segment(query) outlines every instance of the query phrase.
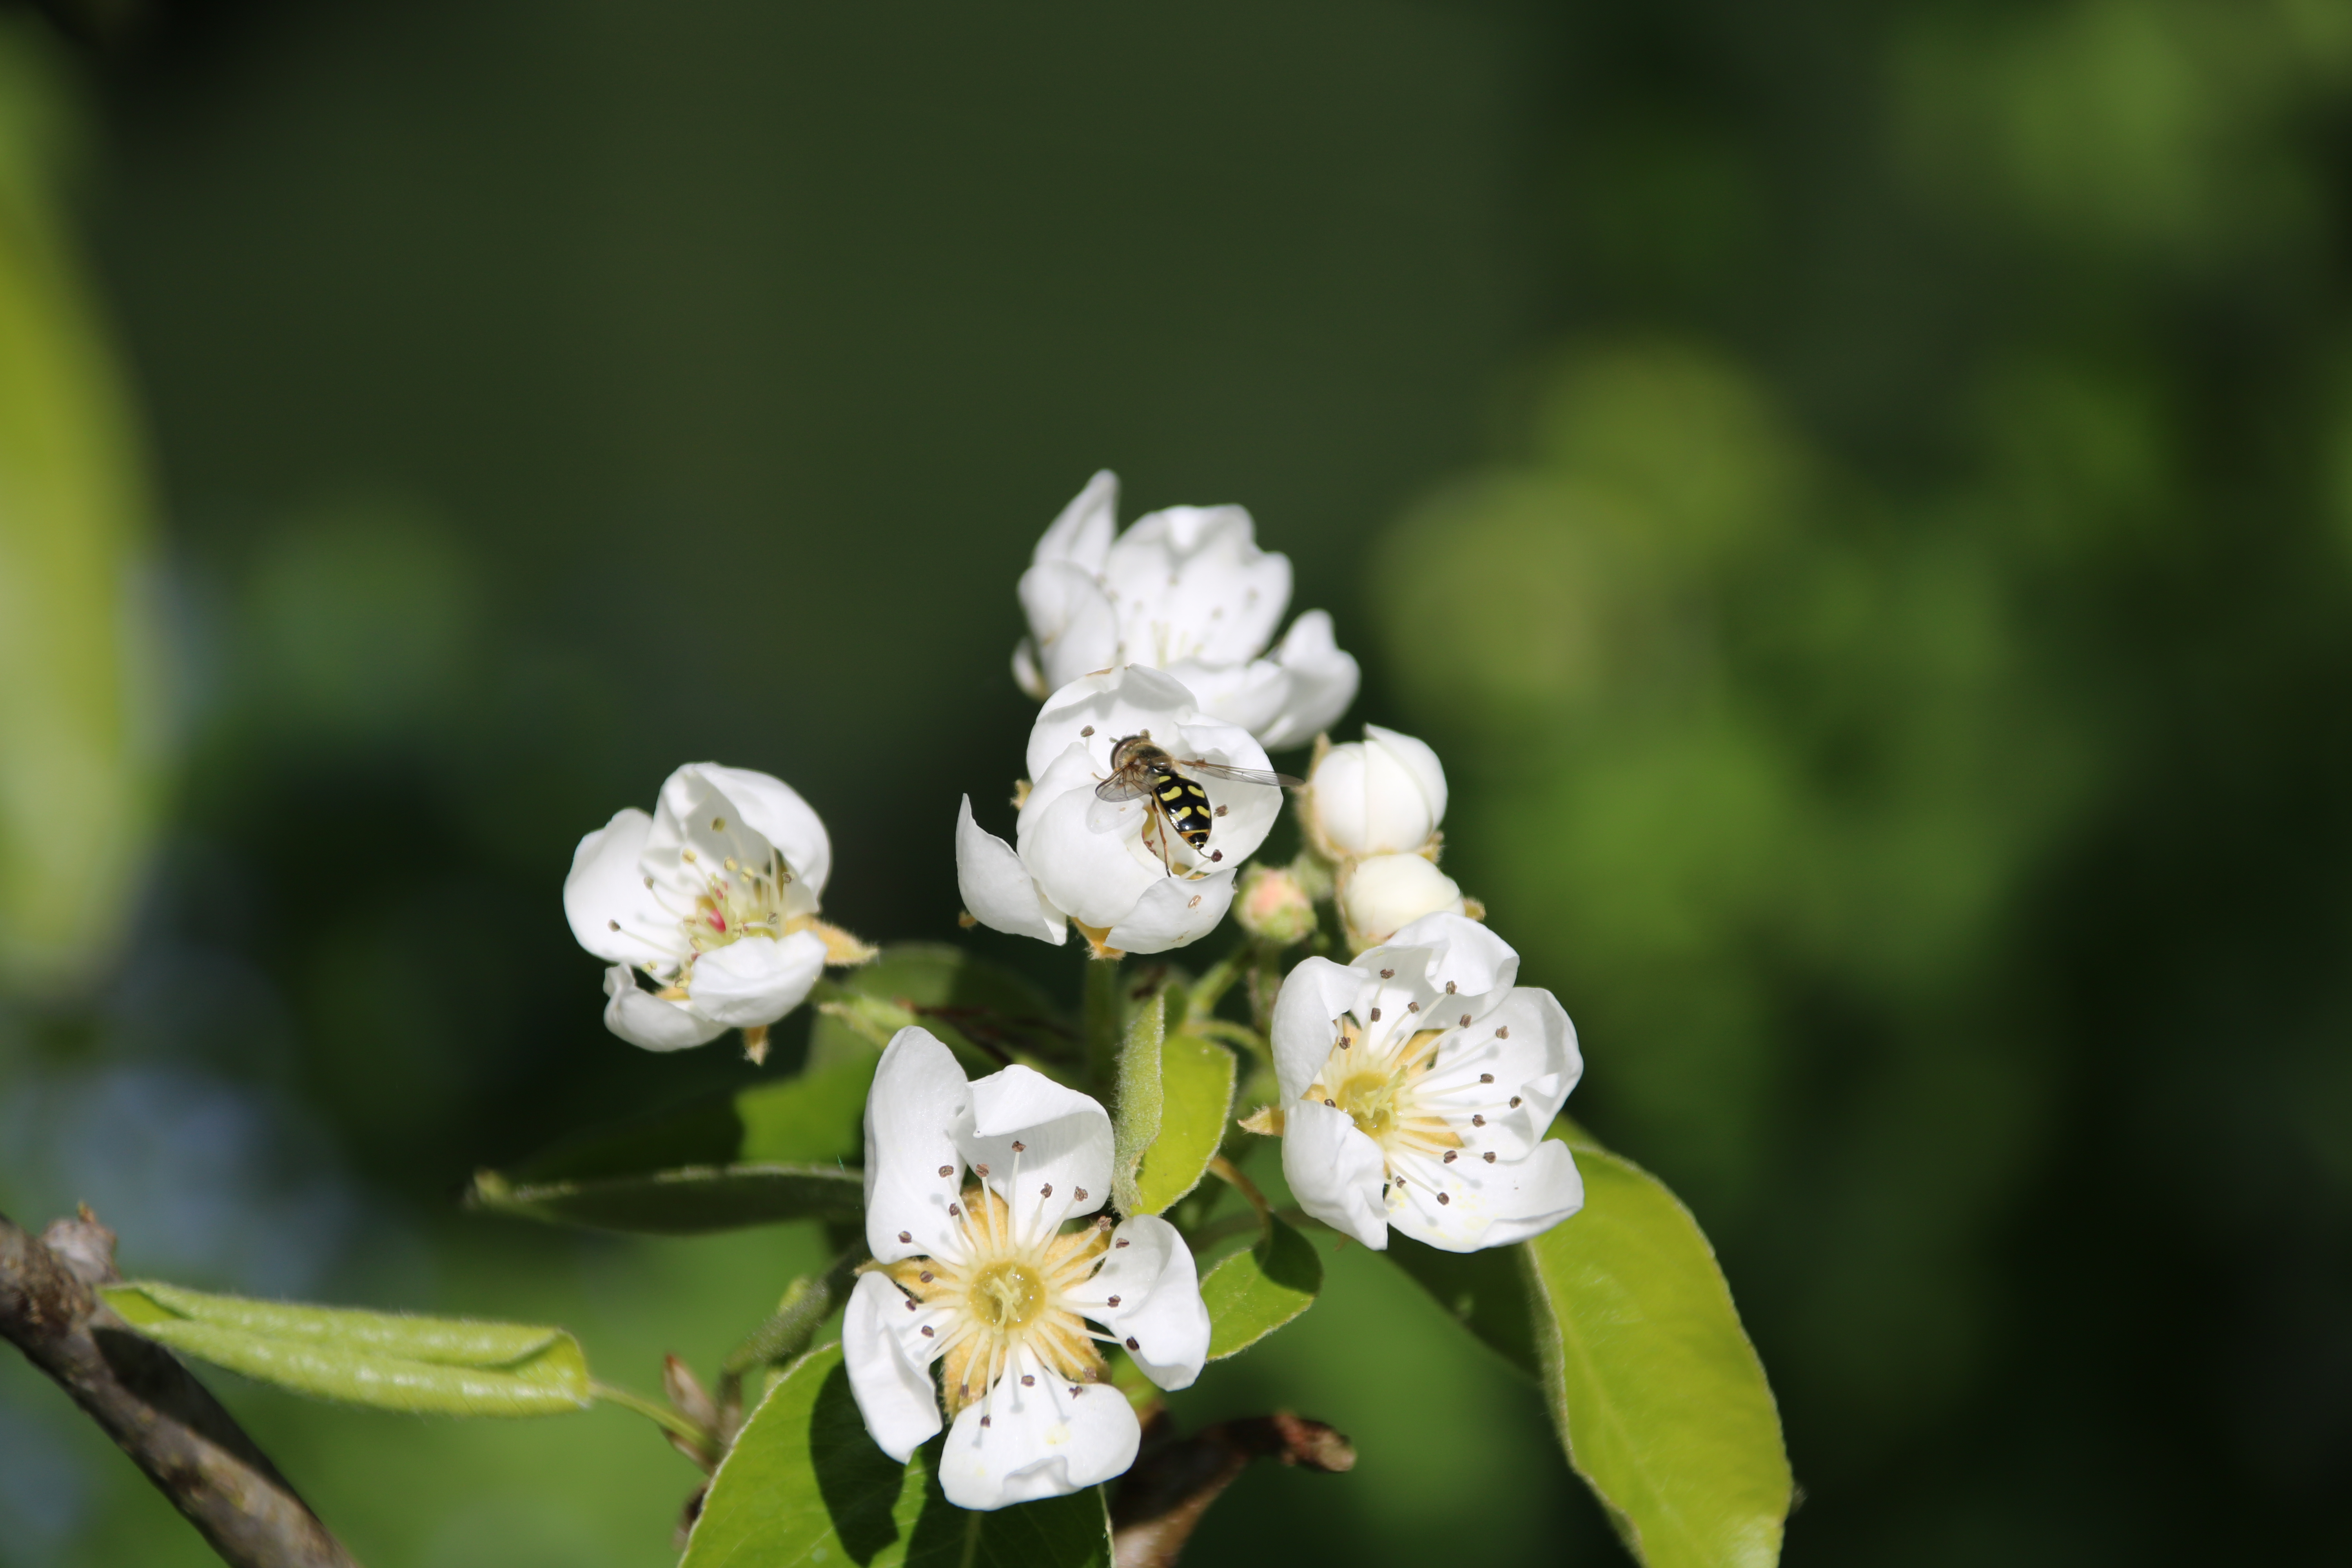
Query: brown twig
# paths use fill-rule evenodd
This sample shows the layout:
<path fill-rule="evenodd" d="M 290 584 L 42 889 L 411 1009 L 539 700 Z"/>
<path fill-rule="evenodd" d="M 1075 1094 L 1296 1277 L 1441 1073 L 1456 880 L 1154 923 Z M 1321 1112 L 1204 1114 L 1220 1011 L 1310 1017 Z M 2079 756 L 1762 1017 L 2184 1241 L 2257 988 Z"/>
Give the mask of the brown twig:
<path fill-rule="evenodd" d="M 1332 1474 L 1351 1468 L 1357 1458 L 1347 1438 L 1325 1424 L 1277 1411 L 1271 1415 L 1212 1425 L 1188 1438 L 1168 1440 L 1148 1449 L 1120 1484 L 1112 1513 L 1116 1568 L 1172 1568 L 1203 1512 L 1254 1459 L 1267 1458 Z"/>
<path fill-rule="evenodd" d="M 114 1281 L 113 1237 L 84 1209 L 79 1219 L 58 1219 L 37 1240 L 0 1214 L 0 1334 L 70 1395 L 234 1568 L 358 1568 L 356 1563 L 268 1458 L 194 1376 L 163 1348 L 131 1332 L 90 1287 Z"/>

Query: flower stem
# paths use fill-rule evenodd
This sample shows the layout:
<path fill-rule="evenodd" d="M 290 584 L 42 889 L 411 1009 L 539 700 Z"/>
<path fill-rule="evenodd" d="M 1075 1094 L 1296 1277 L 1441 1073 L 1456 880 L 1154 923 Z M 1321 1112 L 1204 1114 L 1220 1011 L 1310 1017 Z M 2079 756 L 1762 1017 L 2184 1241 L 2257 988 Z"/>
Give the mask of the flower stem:
<path fill-rule="evenodd" d="M 1271 1206 L 1260 1189 L 1229 1160 L 1222 1155 L 1215 1155 L 1208 1163 L 1208 1170 L 1236 1189 L 1255 1211 L 1262 1224 L 1270 1224 L 1273 1216 Z"/>
<path fill-rule="evenodd" d="M 1263 1037 L 1246 1026 L 1228 1020 L 1194 1017 L 1186 1026 L 1185 1032 L 1226 1041 L 1242 1048 L 1254 1058 L 1262 1061 L 1269 1060 L 1268 1046 Z"/>
<path fill-rule="evenodd" d="M 1256 961 L 1255 942 L 1241 944 L 1212 965 L 1193 984 L 1189 994 L 1187 1022 L 1198 1033 L 1198 1024 L 1209 1018 L 1225 993 Z"/>
<path fill-rule="evenodd" d="M 714 1449 L 714 1435 L 677 1411 L 631 1392 L 598 1382 L 590 1383 L 591 1397 L 636 1412 L 706 1455 L 713 1464 L 719 1457 Z"/>

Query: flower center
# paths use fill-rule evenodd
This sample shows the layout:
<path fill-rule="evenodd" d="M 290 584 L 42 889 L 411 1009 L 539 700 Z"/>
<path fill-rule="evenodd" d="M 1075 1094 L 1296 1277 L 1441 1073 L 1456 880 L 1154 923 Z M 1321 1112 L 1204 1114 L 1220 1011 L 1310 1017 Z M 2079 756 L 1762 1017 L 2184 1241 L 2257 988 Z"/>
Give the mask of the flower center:
<path fill-rule="evenodd" d="M 690 850 L 685 858 L 702 874 L 703 889 L 696 895 L 692 911 L 679 920 L 679 929 L 695 953 L 714 951 L 752 935 L 780 938 L 785 932 L 784 893 L 793 878 L 781 855 L 772 852 L 764 865 L 751 866 L 730 855 L 717 872 L 705 868 Z"/>
<path fill-rule="evenodd" d="M 1424 1030 L 1383 1051 L 1369 1047 L 1348 1019 L 1340 1041 L 1332 1047 L 1322 1073 L 1303 1098 L 1329 1104 L 1349 1115 L 1359 1131 L 1374 1140 L 1392 1161 L 1396 1155 L 1436 1153 L 1462 1144 L 1437 1107 L 1425 1103 L 1419 1086 L 1433 1066 L 1443 1031 Z"/>
<path fill-rule="evenodd" d="M 1019 1331 L 1035 1319 L 1045 1304 L 1046 1289 L 1037 1272 L 1023 1260 L 1006 1259 L 984 1267 L 974 1275 L 969 1289 L 973 1314 L 980 1321 L 1001 1333 Z"/>
<path fill-rule="evenodd" d="M 1038 1195 L 1030 1222 L 1022 1224 L 992 1188 L 966 1188 L 958 1205 L 958 1258 L 919 1257 L 887 1265 L 886 1271 L 910 1297 L 942 1349 L 946 1400 L 950 1416 L 982 1396 L 1026 1354 L 1045 1374 L 1074 1384 L 1101 1381 L 1105 1368 L 1072 1298 L 1096 1273 L 1109 1246 L 1108 1224 L 1099 1223 L 1066 1235 L 1058 1229 L 1059 1209 L 1051 1206 L 1051 1192 Z"/>

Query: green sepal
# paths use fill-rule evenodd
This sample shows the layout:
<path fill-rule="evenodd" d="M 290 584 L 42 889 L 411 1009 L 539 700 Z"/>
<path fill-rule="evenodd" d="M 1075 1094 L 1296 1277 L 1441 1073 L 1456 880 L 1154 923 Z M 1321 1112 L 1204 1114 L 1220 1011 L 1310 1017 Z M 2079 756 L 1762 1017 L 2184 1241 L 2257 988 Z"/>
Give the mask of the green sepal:
<path fill-rule="evenodd" d="M 1179 1033 L 1167 1036 L 1159 1051 L 1160 1104 L 1158 1134 L 1143 1152 L 1135 1184 L 1135 1203 L 1124 1210 L 1130 1214 L 1160 1214 L 1198 1185 L 1223 1140 L 1238 1068 L 1233 1051 L 1198 1035 Z"/>
<path fill-rule="evenodd" d="M 102 1288 L 107 1303 L 136 1331 L 181 1353 L 308 1396 L 405 1413 L 499 1417 L 551 1415 L 586 1408 L 592 1398 L 584 1353 L 572 1334 L 553 1327 L 433 1318 L 265 1301 L 202 1293 L 160 1283 L 139 1282 Z"/>
<path fill-rule="evenodd" d="M 1314 1302 L 1322 1284 L 1323 1266 L 1314 1245 L 1297 1229 L 1269 1215 L 1264 1235 L 1252 1247 L 1224 1258 L 1202 1280 L 1201 1292 L 1213 1323 L 1208 1359 L 1213 1361 L 1234 1355 L 1304 1313 Z"/>
<path fill-rule="evenodd" d="M 679 1568 L 783 1568 L 818 1563 L 850 1563 L 874 1568 L 1110 1568 L 1112 1560 L 1108 1515 L 1099 1489 L 987 1512 L 970 1512 L 947 1502 L 935 1479 L 936 1438 L 903 1467 L 876 1447 L 856 1409 L 838 1344 L 805 1355 L 771 1387 L 713 1478 Z"/>
<path fill-rule="evenodd" d="M 1157 1212 L 1145 1206 L 1138 1180 L 1143 1159 L 1160 1133 L 1164 1106 L 1162 1062 L 1167 1005 L 1166 991 L 1157 987 L 1132 1010 L 1118 1052 L 1112 1117 L 1114 1139 L 1113 1191 L 1115 1205 L 1125 1214 Z"/>

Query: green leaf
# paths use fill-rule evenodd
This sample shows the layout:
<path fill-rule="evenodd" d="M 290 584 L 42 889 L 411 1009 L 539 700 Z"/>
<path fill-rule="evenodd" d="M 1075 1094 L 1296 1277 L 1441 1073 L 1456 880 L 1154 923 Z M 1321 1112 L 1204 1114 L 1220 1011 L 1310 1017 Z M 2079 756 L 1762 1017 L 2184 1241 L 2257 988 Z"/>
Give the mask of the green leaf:
<path fill-rule="evenodd" d="M 1137 1180 L 1144 1155 L 1160 1134 L 1164 1096 L 1161 1076 L 1161 1059 L 1166 1012 L 1166 992 L 1156 987 L 1130 1016 L 1118 1059 L 1117 1088 L 1112 1109 L 1114 1141 L 1113 1186 L 1115 1205 L 1124 1213 L 1154 1212 L 1144 1208 Z"/>
<path fill-rule="evenodd" d="M 1066 1018 L 1045 994 L 1022 977 L 945 944 L 913 943 L 887 946 L 875 962 L 836 974 L 825 990 L 811 1036 L 809 1064 L 813 1070 L 860 1059 L 867 1064 L 899 1028 L 919 1023 L 950 1047 L 972 1069 L 992 1070 L 1008 1059 L 1034 1062 L 1072 1060 L 1076 1053 L 1076 1035 Z"/>
<path fill-rule="evenodd" d="M 1223 1141 L 1234 1087 L 1236 1062 L 1233 1052 L 1200 1036 L 1181 1033 L 1166 1037 L 1160 1050 L 1160 1109 L 1159 1133 L 1144 1152 L 1136 1184 L 1136 1203 L 1124 1212 L 1159 1215 L 1195 1187 Z"/>
<path fill-rule="evenodd" d="M 1709 1246 L 1689 1212 L 1653 1176 L 1594 1142 L 1564 1118 L 1554 1131 L 1572 1146 L 1587 1189 L 1583 1212 L 1522 1246 L 1543 1390 L 1570 1462 L 1609 1508 L 1631 1550 L 1651 1568 L 1776 1563 L 1792 1486 L 1774 1400 Z"/>
<path fill-rule="evenodd" d="M 187 1355 L 309 1396 L 406 1413 L 506 1417 L 550 1415 L 587 1408 L 592 1394 L 584 1355 L 572 1335 L 552 1327 L 430 1318 L 265 1301 L 201 1293 L 161 1283 L 141 1282 L 102 1289 L 107 1301 L 137 1332 Z"/>
<path fill-rule="evenodd" d="M 161 765 L 167 756 L 158 689 L 160 599 L 145 592 L 153 553 L 144 459 L 130 397 L 84 276 L 55 176 L 79 138 L 62 56 L 13 19 L 0 38 L 0 994 L 78 988 L 104 972 L 121 941 L 153 833 Z"/>
<path fill-rule="evenodd" d="M 1220 1262 L 1202 1282 L 1202 1295 L 1213 1322 L 1208 1359 L 1218 1360 L 1236 1354 L 1302 1314 L 1313 1304 L 1322 1282 L 1323 1269 L 1319 1255 L 1308 1238 L 1278 1219 L 1268 1219 L 1266 1234 L 1247 1251 L 1237 1253 Z"/>
<path fill-rule="evenodd" d="M 1525 1263 L 1517 1247 L 1500 1247 L 1463 1254 L 1435 1249 L 1391 1229 L 1387 1257 L 1431 1294 L 1437 1302 L 1530 1382 L 1540 1378 L 1541 1368 Z"/>
<path fill-rule="evenodd" d="M 531 1218 L 627 1231 L 690 1234 L 804 1218 L 855 1218 L 862 1212 L 863 1107 L 875 1064 L 871 1056 L 699 1101 L 572 1139 L 508 1172 L 478 1172 L 467 1199 L 470 1206 Z"/>
<path fill-rule="evenodd" d="M 903 1467 L 875 1447 L 855 1405 L 837 1344 L 811 1352 L 772 1387 L 714 1477 L 679 1568 L 772 1568 L 839 1563 L 875 1568 L 1111 1568 L 1108 1515 L 1098 1489 L 984 1513 L 957 1510 L 939 1490 L 932 1469 L 937 1440 Z"/>

